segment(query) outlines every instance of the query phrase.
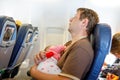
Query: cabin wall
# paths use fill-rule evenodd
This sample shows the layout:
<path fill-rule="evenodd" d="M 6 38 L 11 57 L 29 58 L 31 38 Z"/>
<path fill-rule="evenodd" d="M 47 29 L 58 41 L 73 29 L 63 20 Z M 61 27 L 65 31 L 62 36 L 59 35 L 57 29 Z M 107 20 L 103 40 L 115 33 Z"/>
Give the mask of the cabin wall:
<path fill-rule="evenodd" d="M 116 3 L 111 5 L 112 2 L 113 4 L 112 0 L 111 0 L 108 2 L 101 0 L 100 0 L 101 2 L 94 0 L 91 1 L 91 0 L 54 0 L 1 0 L 0 3 L 0 15 L 5 15 L 13 17 L 15 20 L 19 20 L 23 23 L 30 23 L 34 26 L 38 26 L 40 35 L 39 33 L 38 45 L 37 45 L 39 50 L 40 48 L 41 50 L 47 45 L 63 44 L 70 39 L 70 36 L 68 31 L 67 31 L 70 18 L 75 15 L 76 9 L 80 7 L 85 7 L 90 8 L 96 11 L 98 14 L 100 18 L 100 23 L 107 23 L 111 26 L 112 30 L 112 34 L 113 34 L 120 31 L 119 25 L 120 25 L 119 20 L 120 22 L 120 10 L 119 12 L 120 7 L 118 2 L 113 2 Z"/>

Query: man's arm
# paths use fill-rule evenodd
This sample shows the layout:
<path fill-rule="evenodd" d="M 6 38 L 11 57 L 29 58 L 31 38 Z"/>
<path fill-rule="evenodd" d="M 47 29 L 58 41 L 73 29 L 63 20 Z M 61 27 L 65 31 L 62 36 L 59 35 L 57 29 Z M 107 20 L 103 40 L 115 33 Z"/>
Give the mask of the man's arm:
<path fill-rule="evenodd" d="M 41 72 L 37 70 L 37 65 L 34 65 L 30 70 L 30 75 L 34 78 L 38 80 L 73 80 L 67 77 L 62 76 L 55 74 L 57 75 L 53 74 L 49 74 Z"/>

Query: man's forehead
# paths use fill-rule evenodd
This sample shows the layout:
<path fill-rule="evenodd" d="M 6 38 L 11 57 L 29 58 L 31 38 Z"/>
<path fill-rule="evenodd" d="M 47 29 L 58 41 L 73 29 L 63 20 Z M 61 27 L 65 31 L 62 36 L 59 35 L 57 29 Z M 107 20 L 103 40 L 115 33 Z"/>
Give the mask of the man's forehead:
<path fill-rule="evenodd" d="M 78 16 L 80 16 L 81 12 L 79 11 L 77 11 L 75 15 Z"/>

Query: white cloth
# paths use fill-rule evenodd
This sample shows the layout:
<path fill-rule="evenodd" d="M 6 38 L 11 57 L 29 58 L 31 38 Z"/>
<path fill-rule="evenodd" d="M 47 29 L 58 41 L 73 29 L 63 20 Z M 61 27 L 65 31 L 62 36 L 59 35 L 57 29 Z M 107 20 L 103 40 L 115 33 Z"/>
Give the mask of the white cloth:
<path fill-rule="evenodd" d="M 112 65 L 115 61 L 117 59 L 116 56 L 111 53 L 109 53 L 106 57 L 104 62 L 109 65 Z"/>
<path fill-rule="evenodd" d="M 52 74 L 59 74 L 61 71 L 59 67 L 57 65 L 57 60 L 55 58 L 51 57 L 52 58 L 45 59 L 44 61 L 40 62 L 37 68 L 39 70 L 42 72 Z"/>

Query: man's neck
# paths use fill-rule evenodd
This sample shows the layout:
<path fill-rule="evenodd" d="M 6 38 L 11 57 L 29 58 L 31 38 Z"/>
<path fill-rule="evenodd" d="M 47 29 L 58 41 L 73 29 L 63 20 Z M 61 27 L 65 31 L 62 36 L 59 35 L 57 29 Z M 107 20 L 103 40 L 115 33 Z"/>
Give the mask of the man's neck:
<path fill-rule="evenodd" d="M 85 34 L 71 34 L 72 38 L 72 43 L 73 43 L 83 38 L 86 38 L 87 36 L 86 32 Z"/>

